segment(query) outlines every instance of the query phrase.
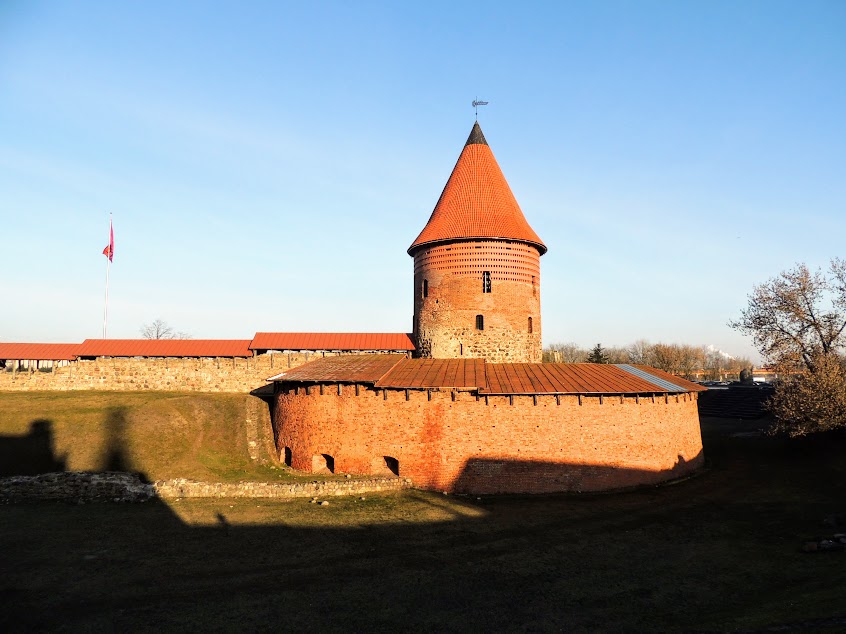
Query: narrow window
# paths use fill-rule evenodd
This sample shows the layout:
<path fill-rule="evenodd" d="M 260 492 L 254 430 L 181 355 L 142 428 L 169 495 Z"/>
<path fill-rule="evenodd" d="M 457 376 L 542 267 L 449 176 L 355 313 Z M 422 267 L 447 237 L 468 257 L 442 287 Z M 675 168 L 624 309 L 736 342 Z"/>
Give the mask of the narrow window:
<path fill-rule="evenodd" d="M 483 293 L 491 293 L 491 277 L 489 271 L 483 271 Z"/>
<path fill-rule="evenodd" d="M 528 332 L 529 334 L 533 333 L 533 320 L 531 316 L 529 317 L 528 318 Z"/>
<path fill-rule="evenodd" d="M 424 279 L 423 281 L 422 292 L 423 298 L 427 298 L 428 296 L 428 280 Z"/>
<path fill-rule="evenodd" d="M 533 276 L 531 278 L 533 295 L 536 295 L 537 291 L 536 290 L 536 278 L 537 277 Z"/>
<path fill-rule="evenodd" d="M 482 331 L 480 330 L 484 330 L 484 320 L 483 315 L 477 315 L 476 318 L 476 329 Z"/>
<path fill-rule="evenodd" d="M 283 455 L 284 460 L 284 464 L 289 467 L 293 466 L 292 465 L 292 451 L 289 447 L 285 447 Z"/>

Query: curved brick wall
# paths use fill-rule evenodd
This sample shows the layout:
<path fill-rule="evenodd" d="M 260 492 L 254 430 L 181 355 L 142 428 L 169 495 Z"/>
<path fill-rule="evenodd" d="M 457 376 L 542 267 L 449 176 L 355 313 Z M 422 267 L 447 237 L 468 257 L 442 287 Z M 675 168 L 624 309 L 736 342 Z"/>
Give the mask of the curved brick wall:
<path fill-rule="evenodd" d="M 492 240 L 480 240 L 437 244 L 414 252 L 414 329 L 419 356 L 435 358 L 456 358 L 465 357 L 484 358 L 492 362 L 540 362 L 542 354 L 540 300 L 540 256 L 536 247 L 524 243 Z M 483 274 L 486 270 L 490 273 L 491 292 L 483 293 Z M 476 329 L 476 315 L 483 315 L 484 330 Z M 532 332 L 529 332 L 529 317 L 532 321 Z M 424 294 L 424 280 L 427 290 Z"/>
<path fill-rule="evenodd" d="M 382 475 L 389 473 L 386 456 L 397 461 L 399 476 L 412 478 L 416 486 L 436 490 L 479 493 L 530 493 L 607 490 L 661 482 L 689 473 L 704 463 L 695 395 L 642 397 L 512 396 L 480 396 L 468 391 L 380 390 L 344 385 L 339 392 L 337 384 L 306 388 L 282 384 L 274 397 L 273 424 L 280 456 L 288 456 L 293 467 L 308 472 L 326 466 L 324 455 L 332 458 L 336 472 Z"/>

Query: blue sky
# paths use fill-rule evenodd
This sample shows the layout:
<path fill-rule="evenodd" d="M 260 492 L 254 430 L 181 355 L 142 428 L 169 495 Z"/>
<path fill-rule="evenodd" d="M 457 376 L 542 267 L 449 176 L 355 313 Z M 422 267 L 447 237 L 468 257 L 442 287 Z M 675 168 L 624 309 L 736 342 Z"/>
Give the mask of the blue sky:
<path fill-rule="evenodd" d="M 846 209 L 846 2 L 383 2 L 51 2 L 0 0 L 0 235 L 2 242 L 0 341 L 72 341 L 101 336 L 109 211 L 114 215 L 116 250 L 111 270 L 109 336 L 136 337 L 142 324 L 159 317 L 196 338 L 249 338 L 257 331 L 409 331 L 412 311 L 412 261 L 405 251 L 428 219 L 473 123 L 473 97 L 491 102 L 478 116 L 486 136 L 529 222 L 550 248 L 542 260 L 543 343 L 623 345 L 638 339 L 712 345 L 732 353 L 752 355 L 751 343 L 725 325 L 741 310 L 752 287 L 800 261 L 816 268 L 843 253 Z"/>

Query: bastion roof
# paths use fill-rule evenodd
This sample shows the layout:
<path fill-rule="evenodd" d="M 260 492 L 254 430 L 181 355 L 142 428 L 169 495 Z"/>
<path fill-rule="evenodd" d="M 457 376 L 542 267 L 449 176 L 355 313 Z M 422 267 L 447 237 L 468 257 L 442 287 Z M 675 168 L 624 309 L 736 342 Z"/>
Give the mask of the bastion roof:
<path fill-rule="evenodd" d="M 548 249 L 527 222 L 479 126 L 476 122 L 441 195 L 425 227 L 407 250 L 412 255 L 420 246 L 447 241 L 478 239 L 494 239 L 511 240 L 529 243 L 538 248 L 542 256 Z"/>
<path fill-rule="evenodd" d="M 706 389 L 694 383 L 648 366 L 623 364 L 505 363 L 490 363 L 482 359 L 410 359 L 403 355 L 356 355 L 341 357 L 325 357 L 271 377 L 269 381 L 313 383 L 328 382 L 351 383 L 368 383 L 377 388 L 408 389 L 476 389 L 482 395 L 543 394 L 641 394 L 698 392 Z"/>

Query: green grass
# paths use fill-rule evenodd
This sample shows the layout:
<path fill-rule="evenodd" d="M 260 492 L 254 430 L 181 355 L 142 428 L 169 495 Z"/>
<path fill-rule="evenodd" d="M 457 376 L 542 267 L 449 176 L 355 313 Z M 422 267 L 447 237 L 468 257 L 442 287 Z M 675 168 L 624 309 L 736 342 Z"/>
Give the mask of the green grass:
<path fill-rule="evenodd" d="M 33 421 L 42 421 L 49 431 L 52 455 L 69 470 L 94 471 L 113 469 L 139 472 L 151 481 L 178 477 L 199 480 L 228 482 L 243 480 L 276 481 L 325 478 L 325 476 L 302 475 L 285 468 L 275 460 L 271 431 L 265 427 L 258 448 L 260 461 L 251 461 L 248 450 L 246 425 L 248 402 L 258 400 L 249 395 L 142 392 L 0 392 L 0 437 L 21 438 L 31 433 Z M 23 464 L 34 457 L 21 454 L 16 456 L 4 456 L 8 462 L 17 460 Z M 9 469 L 0 464 L 0 470 L 9 473 Z M 44 453 L 39 445 L 32 451 Z"/>
<path fill-rule="evenodd" d="M 674 485 L 613 494 L 569 496 L 457 497 L 417 491 L 378 496 L 331 498 L 326 508 L 301 500 L 187 500 L 138 504 L 25 504 L 0 506 L 0 594 L 6 609 L 0 613 L 0 628 L 15 631 L 143 630 L 424 631 L 768 631 L 846 631 L 846 552 L 802 554 L 803 540 L 841 530 L 821 524 L 825 516 L 846 512 L 846 460 L 842 435 L 789 443 L 779 439 L 731 436 L 742 427 L 730 421 L 707 420 L 703 423 L 707 469 L 696 477 Z M 205 465 L 202 469 L 232 471 L 233 465 Z"/>

